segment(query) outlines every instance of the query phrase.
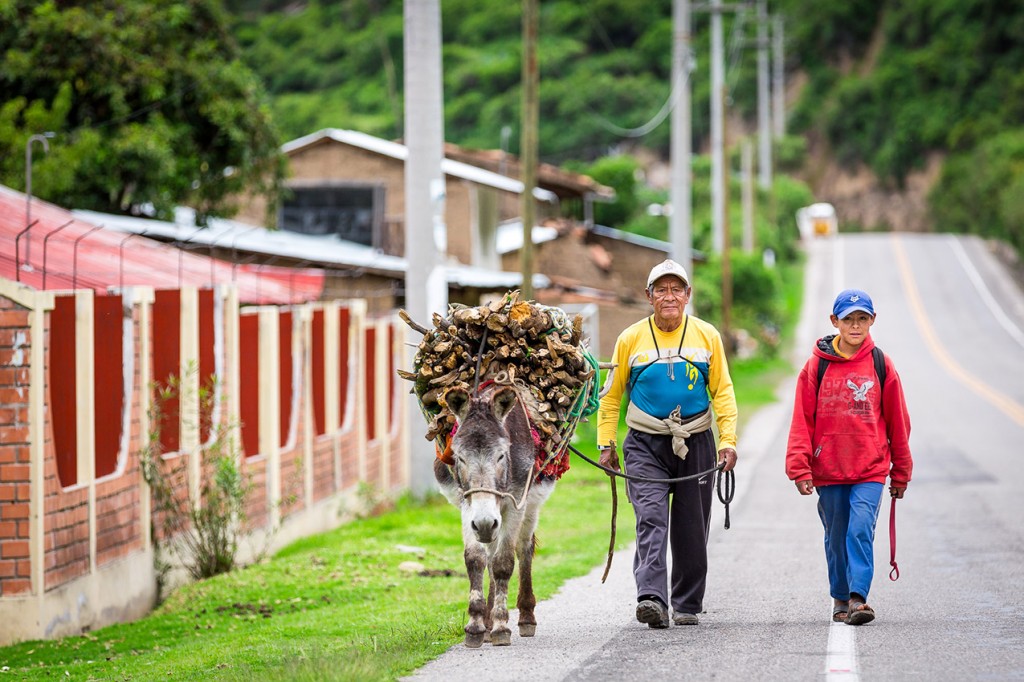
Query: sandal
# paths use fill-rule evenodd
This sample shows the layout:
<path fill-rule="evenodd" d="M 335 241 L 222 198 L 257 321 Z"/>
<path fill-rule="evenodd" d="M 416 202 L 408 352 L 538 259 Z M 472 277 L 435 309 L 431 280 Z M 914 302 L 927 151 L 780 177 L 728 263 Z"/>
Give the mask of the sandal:
<path fill-rule="evenodd" d="M 834 604 L 832 615 L 832 622 L 846 622 L 848 614 L 848 603 L 838 604 Z"/>
<path fill-rule="evenodd" d="M 851 599 L 849 603 L 848 614 L 846 618 L 846 623 L 850 625 L 861 625 L 871 622 L 875 617 L 875 613 L 871 607 L 862 601 Z"/>

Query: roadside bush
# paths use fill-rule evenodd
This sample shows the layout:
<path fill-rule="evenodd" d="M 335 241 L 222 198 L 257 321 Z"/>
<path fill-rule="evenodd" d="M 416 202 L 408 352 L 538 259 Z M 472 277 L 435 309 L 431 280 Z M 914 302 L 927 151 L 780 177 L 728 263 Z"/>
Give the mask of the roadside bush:
<path fill-rule="evenodd" d="M 250 485 L 240 468 L 240 448 L 231 435 L 232 429 L 224 422 L 212 423 L 215 377 L 199 389 L 200 419 L 209 430 L 210 438 L 194 453 L 165 458 L 161 441 L 161 425 L 165 418 L 168 404 L 189 399 L 188 392 L 182 393 L 182 382 L 173 376 L 166 386 L 154 386 L 158 396 L 149 410 L 150 428 L 146 447 L 139 454 L 143 478 L 150 487 L 158 571 L 162 582 L 171 566 L 169 560 L 174 555 L 193 578 L 197 580 L 228 572 L 235 568 L 240 528 L 245 520 L 244 501 Z M 196 497 L 192 493 L 189 465 L 191 456 L 200 458 L 200 480 Z"/>

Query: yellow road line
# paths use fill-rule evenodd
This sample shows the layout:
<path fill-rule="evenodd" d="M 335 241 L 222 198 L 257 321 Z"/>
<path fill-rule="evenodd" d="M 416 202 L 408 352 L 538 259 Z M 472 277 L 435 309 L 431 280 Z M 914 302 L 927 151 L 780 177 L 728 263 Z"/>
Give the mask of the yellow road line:
<path fill-rule="evenodd" d="M 982 398 L 1014 420 L 1020 426 L 1024 427 L 1024 407 L 1011 398 L 976 378 L 957 363 L 941 344 L 926 315 L 903 248 L 901 238 L 892 235 L 893 251 L 896 258 L 908 303 L 926 343 L 940 366 L 976 393 Z"/>

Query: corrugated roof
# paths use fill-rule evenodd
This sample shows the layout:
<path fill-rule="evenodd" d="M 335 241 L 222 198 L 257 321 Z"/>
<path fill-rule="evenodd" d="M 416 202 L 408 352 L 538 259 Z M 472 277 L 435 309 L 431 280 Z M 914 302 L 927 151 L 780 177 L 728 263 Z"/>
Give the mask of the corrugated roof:
<path fill-rule="evenodd" d="M 190 220 L 177 223 L 134 217 L 78 210 L 71 212 L 77 217 L 93 223 L 102 223 L 112 230 L 149 236 L 189 244 L 194 244 L 287 258 L 321 268 L 356 269 L 403 279 L 408 266 L 405 258 L 387 255 L 373 248 L 327 236 L 306 235 L 280 230 L 271 230 L 232 220 L 211 219 L 207 228 L 197 229 Z M 508 288 L 521 286 L 522 274 L 451 263 L 446 266 L 447 282 L 453 286 L 482 288 Z M 549 286 L 549 280 L 544 275 L 534 274 L 534 287 L 541 288 Z"/>
<path fill-rule="evenodd" d="M 166 289 L 184 286 L 208 287 L 214 284 L 234 284 L 237 288 L 240 300 L 245 303 L 288 303 L 319 299 L 323 288 L 323 273 L 319 271 L 256 265 L 234 265 L 148 239 L 132 238 L 137 233 L 114 229 L 113 222 L 80 215 L 36 198 L 32 199 L 31 215 L 34 225 L 25 233 L 26 195 L 0 185 L 0 276 L 39 289 L 91 288 L 98 291 L 125 286 L 140 285 Z"/>

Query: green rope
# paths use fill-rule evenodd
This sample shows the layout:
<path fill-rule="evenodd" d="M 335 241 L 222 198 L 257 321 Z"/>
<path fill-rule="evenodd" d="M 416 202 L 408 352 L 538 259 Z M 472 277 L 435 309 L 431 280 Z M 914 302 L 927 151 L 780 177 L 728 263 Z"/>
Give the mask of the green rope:
<path fill-rule="evenodd" d="M 586 418 L 598 410 L 600 401 L 600 370 L 598 361 L 585 347 L 582 351 L 584 358 L 591 366 L 593 370 L 593 374 L 586 388 L 580 393 L 585 402 L 580 413 L 577 418 L 581 417 Z"/>

